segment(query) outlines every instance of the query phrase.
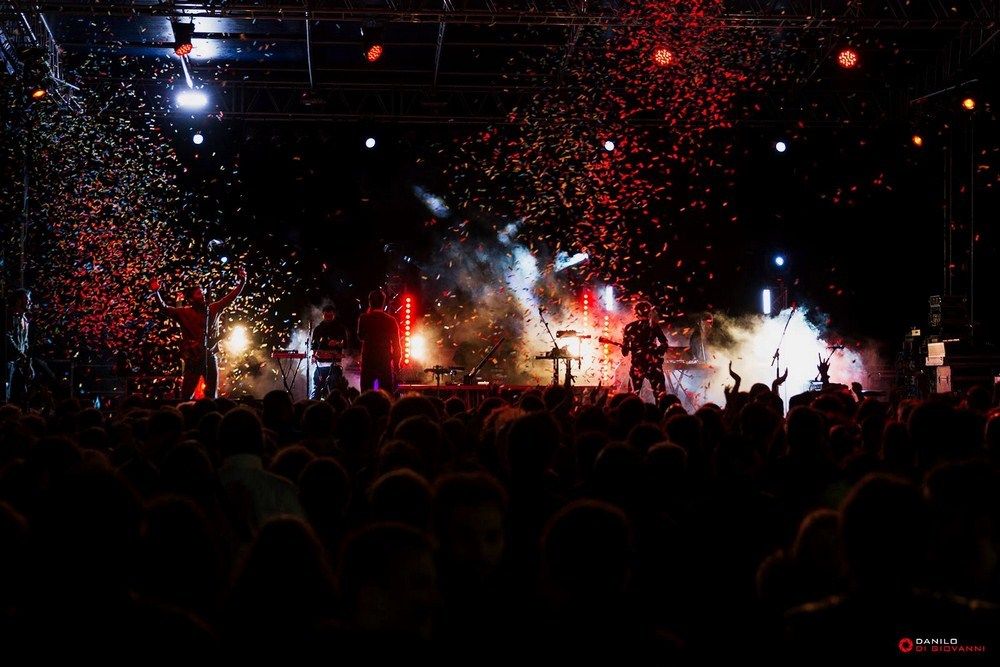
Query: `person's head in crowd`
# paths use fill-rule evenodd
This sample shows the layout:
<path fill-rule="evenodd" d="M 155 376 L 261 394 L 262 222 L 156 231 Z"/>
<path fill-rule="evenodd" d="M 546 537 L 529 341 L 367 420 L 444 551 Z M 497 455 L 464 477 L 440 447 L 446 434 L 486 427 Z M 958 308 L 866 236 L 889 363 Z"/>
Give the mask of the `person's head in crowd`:
<path fill-rule="evenodd" d="M 401 422 L 411 417 L 422 416 L 436 423 L 440 418 L 440 413 L 432 400 L 426 396 L 416 395 L 409 395 L 401 398 L 392 405 L 389 411 L 389 420 L 387 426 L 388 433 L 392 433 Z"/>
<path fill-rule="evenodd" d="M 327 402 L 314 402 L 305 409 L 302 420 L 302 433 L 304 438 L 318 441 L 322 441 L 332 438 L 336 421 L 336 413 L 333 406 Z"/>
<path fill-rule="evenodd" d="M 926 559 L 927 511 L 917 486 L 900 478 L 884 475 L 870 475 L 857 484 L 847 497 L 841 510 L 840 537 L 850 584 L 856 591 L 880 595 L 906 594 L 917 582 Z"/>
<path fill-rule="evenodd" d="M 333 457 L 317 457 L 308 463 L 302 471 L 298 479 L 300 501 L 310 522 L 322 534 L 325 530 L 339 527 L 346 515 L 351 501 L 352 491 L 350 478 L 342 465 Z"/>
<path fill-rule="evenodd" d="M 191 442 L 183 442 L 169 452 L 160 467 L 161 484 L 164 492 L 190 498 L 200 503 L 211 503 L 219 490 L 214 465 L 202 447 Z"/>
<path fill-rule="evenodd" d="M 382 443 L 379 447 L 377 459 L 377 471 L 380 476 L 397 470 L 408 469 L 423 475 L 429 475 L 430 473 L 427 462 L 419 449 L 409 441 L 393 439 Z"/>
<path fill-rule="evenodd" d="M 456 396 L 452 396 L 445 401 L 445 406 L 444 413 L 446 417 L 458 417 L 466 413 L 467 407 L 464 401 Z"/>
<path fill-rule="evenodd" d="M 542 391 L 542 398 L 545 408 L 554 414 L 560 414 L 565 415 L 571 410 L 574 404 L 572 389 L 561 385 L 549 385 Z"/>
<path fill-rule="evenodd" d="M 369 504 L 374 520 L 404 523 L 425 531 L 430 526 L 430 517 L 432 489 L 426 479 L 412 470 L 400 469 L 381 476 L 372 485 L 369 491 Z"/>
<path fill-rule="evenodd" d="M 840 516 L 835 510 L 821 509 L 809 513 L 801 522 L 791 549 L 791 556 L 803 579 L 803 584 L 810 588 L 810 592 L 818 597 L 835 593 L 842 584 L 843 568 L 840 556 L 841 552 L 839 535 L 840 525 Z"/>
<path fill-rule="evenodd" d="M 431 543 L 425 533 L 409 525 L 383 522 L 370 525 L 351 535 L 346 540 L 339 559 L 338 582 L 349 628 L 359 635 L 407 641 L 429 641 L 432 637 L 435 615 L 439 605 L 436 571 Z"/>
<path fill-rule="evenodd" d="M 10 610 L 18 608 L 26 602 L 25 595 L 31 590 L 24 576 L 29 566 L 29 524 L 27 518 L 4 501 L 0 501 L 0 544 L 5 545 L 0 551 L 0 609 Z"/>
<path fill-rule="evenodd" d="M 521 395 L 517 402 L 518 407 L 525 412 L 537 412 L 545 410 L 546 408 L 543 398 L 538 391 L 528 391 Z"/>
<path fill-rule="evenodd" d="M 343 412 L 338 418 L 334 433 L 340 447 L 351 453 L 360 455 L 362 451 L 372 440 L 374 424 L 369 412 L 364 406 L 354 405 Z"/>
<path fill-rule="evenodd" d="M 928 474 L 925 481 L 925 493 L 931 512 L 931 523 L 935 536 L 934 562 L 936 583 L 943 585 L 945 589 L 970 598 L 988 598 L 1000 572 L 998 565 L 1000 558 L 996 541 L 1000 512 L 1000 477 L 989 463 L 978 459 L 939 465 Z"/>
<path fill-rule="evenodd" d="M 225 414 L 219 425 L 218 434 L 218 440 L 223 458 L 244 454 L 262 457 L 264 453 L 264 439 L 262 425 L 260 420 L 255 412 L 247 408 L 237 408 Z"/>
<path fill-rule="evenodd" d="M 991 392 L 985 387 L 981 385 L 977 385 L 970 388 L 966 393 L 964 401 L 965 408 L 977 413 L 984 414 L 990 409 L 992 398 Z"/>
<path fill-rule="evenodd" d="M 630 530 L 628 521 L 623 511 L 607 503 L 591 500 L 580 500 L 567 504 L 553 516 L 545 527 L 542 538 L 542 575 L 545 592 L 557 607 L 581 605 L 590 608 L 624 592 L 630 577 Z"/>
<path fill-rule="evenodd" d="M 834 462 L 839 463 L 851 455 L 856 452 L 861 451 L 863 442 L 861 429 L 856 425 L 852 423 L 836 424 L 831 428 L 829 433 L 830 449 Z"/>
<path fill-rule="evenodd" d="M 336 307 L 333 303 L 329 303 L 324 305 L 322 309 L 322 314 L 323 320 L 327 321 L 331 321 L 336 319 L 337 311 Z"/>
<path fill-rule="evenodd" d="M 232 633 L 254 639 L 258 632 L 278 632 L 282 629 L 297 634 L 321 620 L 332 619 L 336 611 L 335 583 L 321 544 L 308 524 L 299 519 L 287 516 L 274 518 L 264 523 L 237 570 L 227 602 L 227 623 Z"/>
<path fill-rule="evenodd" d="M 279 433 L 283 433 L 294 427 L 294 406 L 292 398 L 288 392 L 283 390 L 273 390 L 264 395 L 262 402 L 262 420 L 265 427 Z"/>
<path fill-rule="evenodd" d="M 220 601 L 225 579 L 220 546 L 203 511 L 191 500 L 176 496 L 163 496 L 151 501 L 146 507 L 141 529 L 141 537 L 139 586 L 143 594 L 155 600 L 204 615 L 213 612 Z"/>
<path fill-rule="evenodd" d="M 702 444 L 702 423 L 699 417 L 692 415 L 678 415 L 665 419 L 665 434 L 668 441 L 681 447 L 690 454 L 700 449 Z"/>
<path fill-rule="evenodd" d="M 540 479 L 547 470 L 555 451 L 559 445 L 560 437 L 559 427 L 553 417 L 547 412 L 520 415 L 511 424 L 506 434 L 506 457 L 509 469 L 516 480 Z"/>
<path fill-rule="evenodd" d="M 125 600 L 135 572 L 141 513 L 140 501 L 133 489 L 113 472 L 105 469 L 91 468 L 70 474 L 53 487 L 34 516 L 31 530 L 38 545 L 36 567 L 46 575 L 43 586 L 49 588 L 45 593 L 73 599 L 75 604 L 85 600 L 94 611 L 105 604 L 120 605 Z"/>
<path fill-rule="evenodd" d="M 433 526 L 439 549 L 443 575 L 465 583 L 485 581 L 497 571 L 503 559 L 505 543 L 505 517 L 507 500 L 506 493 L 497 480 L 484 473 L 462 473 L 441 476 L 435 484 L 432 507 Z"/>
<path fill-rule="evenodd" d="M 581 433 L 594 432 L 607 434 L 610 427 L 610 423 L 607 415 L 601 407 L 594 405 L 581 406 L 576 415 L 575 427 L 577 433 Z"/>
<path fill-rule="evenodd" d="M 198 423 L 197 428 L 197 436 L 200 443 L 210 452 L 218 452 L 218 430 L 223 417 L 222 413 L 216 412 L 209 412 L 203 416 Z"/>
<path fill-rule="evenodd" d="M 688 465 L 688 454 L 681 446 L 667 442 L 655 444 L 649 449 L 644 458 L 644 462 L 641 472 L 643 479 L 643 489 L 646 499 L 652 504 L 649 510 L 664 509 L 664 503 L 680 498 L 686 490 L 686 480 Z"/>
<path fill-rule="evenodd" d="M 175 408 L 164 407 L 150 414 L 147 425 L 147 433 L 143 449 L 147 457 L 158 462 L 168 451 L 180 441 L 184 431 L 184 420 L 179 410 Z"/>
<path fill-rule="evenodd" d="M 632 427 L 644 420 L 646 416 L 645 405 L 639 397 L 632 394 L 626 394 L 612 409 L 612 417 L 615 424 L 615 431 L 621 438 L 625 437 Z"/>
<path fill-rule="evenodd" d="M 603 432 L 588 430 L 582 430 L 576 435 L 574 449 L 576 456 L 576 462 L 582 482 L 586 483 L 591 480 L 594 464 L 599 454 L 608 443 L 608 435 Z"/>
<path fill-rule="evenodd" d="M 990 414 L 987 420 L 985 430 L 985 445 L 987 454 L 993 462 L 1000 461 L 1000 409 L 994 409 Z"/>
<path fill-rule="evenodd" d="M 360 407 L 366 409 L 373 422 L 378 423 L 388 418 L 392 405 L 392 401 L 389 395 L 383 390 L 369 390 L 358 396 L 353 403 L 353 406 Z"/>
<path fill-rule="evenodd" d="M 78 444 L 84 450 L 105 451 L 109 448 L 109 438 L 105 429 L 98 426 L 89 426 L 80 430 L 78 437 Z"/>
<path fill-rule="evenodd" d="M 633 427 L 629 433 L 626 441 L 628 445 L 636 450 L 640 454 L 644 453 L 653 445 L 666 439 L 662 430 L 654 423 L 644 422 Z"/>
<path fill-rule="evenodd" d="M 282 448 L 271 461 L 269 468 L 270 472 L 283 477 L 296 483 L 302 471 L 316 456 L 306 447 L 299 445 Z"/>
<path fill-rule="evenodd" d="M 789 455 L 802 459 L 821 459 L 825 454 L 827 435 L 827 421 L 822 412 L 816 409 L 807 407 L 796 407 L 789 412 L 785 425 L 787 450 Z"/>
<path fill-rule="evenodd" d="M 421 457 L 426 464 L 435 470 L 446 462 L 447 456 L 443 434 L 440 425 L 425 415 L 410 416 L 398 423 L 391 435 L 394 439 L 401 440 L 410 444 L 420 452 Z"/>
<path fill-rule="evenodd" d="M 642 452 L 628 444 L 619 442 L 609 444 L 601 450 L 595 461 L 592 476 L 592 487 L 594 496 L 628 510 L 632 510 L 641 490 L 641 470 Z"/>

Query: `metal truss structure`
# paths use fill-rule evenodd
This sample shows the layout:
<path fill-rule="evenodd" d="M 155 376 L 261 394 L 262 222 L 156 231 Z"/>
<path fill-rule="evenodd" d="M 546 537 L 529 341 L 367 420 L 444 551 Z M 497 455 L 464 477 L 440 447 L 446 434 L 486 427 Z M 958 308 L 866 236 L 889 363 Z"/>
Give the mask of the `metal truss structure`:
<path fill-rule="evenodd" d="M 558 74 L 530 77 L 485 66 L 479 71 L 451 72 L 444 65 L 444 51 L 466 49 L 513 51 L 534 48 L 561 51 L 564 63 L 574 56 L 582 32 L 630 25 L 613 0 L 305 0 L 301 2 L 159 2 L 155 0 L 43 0 L 31 2 L 0 1 L 0 54 L 9 73 L 16 71 L 18 48 L 31 45 L 46 50 L 53 76 L 61 81 L 61 58 L 95 52 L 139 60 L 166 56 L 172 43 L 154 28 L 174 19 L 196 22 L 195 39 L 216 44 L 222 56 L 208 64 L 192 63 L 193 71 L 211 84 L 221 117 L 251 121 L 327 121 L 372 120 L 408 123 L 503 123 L 514 109 Z M 989 59 L 1000 44 L 1000 0 L 921 0 L 729 0 L 716 21 L 725 30 L 770 30 L 815 35 L 812 49 L 793 90 L 760 97 L 755 118 L 733 118 L 733 123 L 830 125 L 879 123 L 906 106 L 907 101 L 953 82 L 969 64 Z M 901 86 L 871 85 L 841 89 L 812 81 L 836 45 L 874 33 L 884 38 L 919 40 L 924 56 L 920 77 Z M 425 49 L 434 54 L 418 67 L 384 67 L 376 73 L 363 65 L 326 62 L 316 54 L 356 47 L 357 40 L 332 28 L 373 20 L 399 29 L 387 42 L 388 49 Z M 281 67 L 226 59 L 247 44 L 263 44 L 295 54 L 296 60 Z M 133 74 L 80 82 L 92 86 L 126 83 L 151 92 L 164 82 L 139 70 Z M 76 26 L 101 23 L 105 30 L 88 32 Z M 226 75 L 217 76 L 220 60 Z"/>

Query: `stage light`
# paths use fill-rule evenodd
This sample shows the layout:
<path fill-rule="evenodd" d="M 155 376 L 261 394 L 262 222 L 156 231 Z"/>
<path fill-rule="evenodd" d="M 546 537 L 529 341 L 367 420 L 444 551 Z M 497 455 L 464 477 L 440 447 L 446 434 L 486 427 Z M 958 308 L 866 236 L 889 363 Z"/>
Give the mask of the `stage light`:
<path fill-rule="evenodd" d="M 915 147 L 922 147 L 924 140 L 919 134 L 915 134 L 911 137 L 911 141 Z"/>
<path fill-rule="evenodd" d="M 853 48 L 845 48 L 838 53 L 837 60 L 838 64 L 841 68 L 848 69 L 855 68 L 859 63 L 859 55 Z"/>
<path fill-rule="evenodd" d="M 616 147 L 615 143 L 610 140 L 608 140 L 604 142 L 604 149 L 609 152 L 614 151 Z"/>
<path fill-rule="evenodd" d="M 786 142 L 779 140 L 774 145 L 775 150 L 779 153 L 783 153 L 787 151 L 787 146 Z"/>
<path fill-rule="evenodd" d="M 614 310 L 615 303 L 614 298 L 614 291 L 612 286 L 610 284 L 604 288 L 603 297 L 603 303 L 605 310 L 610 312 Z"/>
<path fill-rule="evenodd" d="M 363 54 L 367 62 L 372 63 L 376 62 L 383 56 L 385 49 L 383 37 L 384 26 L 376 21 L 369 19 L 363 23 L 361 30 L 363 41 Z"/>
<path fill-rule="evenodd" d="M 174 42 L 173 49 L 175 54 L 179 57 L 184 57 L 190 54 L 193 50 L 192 37 L 194 30 L 194 23 L 171 22 L 171 26 L 174 34 Z"/>
<path fill-rule="evenodd" d="M 372 44 L 365 50 L 365 57 L 368 62 L 373 63 L 380 59 L 384 52 L 384 47 L 380 44 Z"/>
<path fill-rule="evenodd" d="M 245 352 L 250 347 L 250 339 L 245 325 L 237 324 L 230 331 L 225 343 L 226 352 L 231 355 L 239 355 Z"/>
<path fill-rule="evenodd" d="M 663 67 L 670 66 L 673 62 L 674 57 L 672 52 L 668 49 L 664 47 L 657 47 L 653 53 L 653 60 L 656 65 Z"/>
<path fill-rule="evenodd" d="M 413 348 L 412 323 L 413 319 L 413 300 L 411 296 L 404 297 L 404 315 L 403 319 L 404 327 L 404 348 L 403 361 L 404 365 L 409 365 L 412 356 Z"/>
<path fill-rule="evenodd" d="M 204 139 L 203 135 L 199 132 L 197 132 L 193 135 L 192 139 L 194 144 L 199 145 L 203 143 Z"/>
<path fill-rule="evenodd" d="M 784 256 L 780 255 L 776 255 L 773 260 L 775 265 L 778 267 L 783 267 L 786 261 Z"/>
<path fill-rule="evenodd" d="M 765 315 L 770 315 L 772 311 L 772 293 L 770 289 L 762 289 L 762 302 L 761 300 L 762 313 Z"/>
<path fill-rule="evenodd" d="M 376 145 L 376 141 L 374 137 L 368 137 L 365 141 L 365 146 L 369 149 L 373 149 Z"/>
<path fill-rule="evenodd" d="M 206 94 L 200 90 L 188 89 L 182 89 L 176 96 L 175 100 L 178 107 L 190 110 L 199 110 L 204 108 L 208 103 L 208 98 Z"/>
<path fill-rule="evenodd" d="M 427 342 L 425 336 L 421 335 L 413 335 L 410 339 L 410 357 L 413 361 L 420 362 L 426 361 L 427 353 Z"/>
<path fill-rule="evenodd" d="M 961 104 L 964 109 L 968 111 L 973 111 L 976 107 L 976 102 L 974 98 L 970 97 L 967 97 L 962 100 Z"/>
<path fill-rule="evenodd" d="M 47 95 L 47 90 L 43 88 L 39 87 L 32 90 L 30 95 L 33 100 L 39 100 L 45 98 Z"/>
<path fill-rule="evenodd" d="M 222 256 L 220 257 L 220 261 L 223 265 L 224 264 L 228 263 L 229 258 L 227 257 L 229 256 Z"/>

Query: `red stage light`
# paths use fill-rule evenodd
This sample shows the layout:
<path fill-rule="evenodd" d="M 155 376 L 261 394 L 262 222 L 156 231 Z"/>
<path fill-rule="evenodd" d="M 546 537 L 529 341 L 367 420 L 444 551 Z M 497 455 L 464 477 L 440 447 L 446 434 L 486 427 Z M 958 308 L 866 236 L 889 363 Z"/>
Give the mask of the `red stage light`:
<path fill-rule="evenodd" d="M 382 56 L 384 52 L 384 47 L 380 44 L 376 43 L 371 45 L 366 49 L 365 56 L 368 62 L 373 63 L 379 60 Z"/>
<path fill-rule="evenodd" d="M 850 69 L 856 67 L 859 63 L 859 57 L 857 52 L 850 48 L 845 48 L 838 53 L 837 60 L 839 66 L 845 69 Z"/>
<path fill-rule="evenodd" d="M 181 57 L 189 55 L 193 51 L 193 46 L 191 42 L 184 43 L 180 43 L 175 46 L 174 51 L 177 56 Z"/>
<path fill-rule="evenodd" d="M 924 142 L 923 137 L 917 134 L 914 134 L 911 139 L 912 143 L 917 147 L 921 147 Z"/>
<path fill-rule="evenodd" d="M 653 60 L 656 65 L 663 67 L 671 65 L 673 63 L 674 57 L 673 53 L 668 49 L 664 47 L 657 47 L 653 53 Z"/>
<path fill-rule="evenodd" d="M 404 315 L 404 355 L 403 363 L 408 366 L 410 364 L 411 350 L 411 330 L 413 310 L 413 298 L 407 295 L 404 299 L 405 304 Z"/>
<path fill-rule="evenodd" d="M 47 91 L 43 88 L 35 88 L 31 93 L 31 98 L 35 100 L 41 99 L 47 96 Z"/>

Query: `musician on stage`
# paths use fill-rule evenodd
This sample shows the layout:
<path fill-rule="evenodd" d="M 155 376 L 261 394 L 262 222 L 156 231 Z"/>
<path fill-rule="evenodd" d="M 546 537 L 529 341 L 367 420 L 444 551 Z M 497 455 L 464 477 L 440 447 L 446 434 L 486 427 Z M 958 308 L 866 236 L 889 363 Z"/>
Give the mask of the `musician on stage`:
<path fill-rule="evenodd" d="M 239 284 L 219 301 L 207 303 L 203 289 L 197 285 L 189 286 L 184 293 L 186 305 L 181 307 L 168 306 L 159 292 L 159 280 L 153 279 L 150 286 L 162 307 L 180 326 L 182 335 L 181 350 L 183 365 L 182 400 L 190 400 L 194 395 L 200 378 L 205 377 L 205 398 L 215 398 L 217 394 L 218 374 L 217 354 L 219 341 L 219 316 L 224 309 L 233 303 L 246 287 L 246 269 L 238 268 L 237 273 Z"/>
<path fill-rule="evenodd" d="M 358 337 L 361 342 L 361 391 L 374 389 L 377 382 L 378 388 L 391 392 L 395 390 L 395 380 L 401 360 L 401 352 L 398 323 L 393 316 L 385 312 L 386 296 L 381 290 L 374 290 L 369 295 L 369 309 L 360 316 L 358 324 Z"/>
<path fill-rule="evenodd" d="M 631 389 L 636 395 L 640 392 L 644 380 L 648 380 L 658 404 L 666 397 L 666 383 L 663 367 L 663 358 L 669 346 L 661 327 L 656 323 L 655 312 L 650 303 L 643 301 L 636 304 L 634 311 L 636 319 L 625 326 L 623 333 L 622 352 L 623 356 L 631 356 L 631 364 L 629 372 Z"/>
<path fill-rule="evenodd" d="M 348 328 L 337 319 L 337 311 L 334 305 L 330 304 L 323 307 L 323 319 L 313 330 L 311 340 L 311 348 L 316 354 L 316 367 L 314 373 L 313 399 L 320 400 L 329 394 L 333 389 L 346 390 L 348 386 L 342 369 L 342 355 L 348 340 Z"/>
<path fill-rule="evenodd" d="M 29 353 L 29 320 L 28 315 L 31 305 L 31 293 L 25 289 L 18 289 L 11 292 L 5 324 L 4 341 L 6 368 L 5 400 L 9 403 L 22 404 L 26 401 L 30 382 L 35 378 Z"/>

